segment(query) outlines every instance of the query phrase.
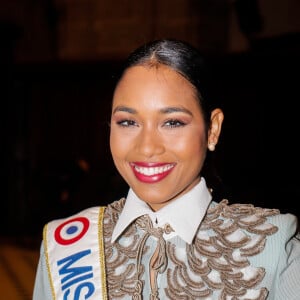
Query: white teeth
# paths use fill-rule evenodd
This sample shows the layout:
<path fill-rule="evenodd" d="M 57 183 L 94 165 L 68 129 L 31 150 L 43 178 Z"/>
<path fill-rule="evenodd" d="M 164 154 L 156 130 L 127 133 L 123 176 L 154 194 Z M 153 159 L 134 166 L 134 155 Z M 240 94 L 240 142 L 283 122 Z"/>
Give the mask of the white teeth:
<path fill-rule="evenodd" d="M 140 173 L 147 176 L 152 176 L 154 175 L 163 173 L 171 169 L 174 165 L 171 164 L 160 167 L 146 167 L 134 166 L 135 170 Z"/>

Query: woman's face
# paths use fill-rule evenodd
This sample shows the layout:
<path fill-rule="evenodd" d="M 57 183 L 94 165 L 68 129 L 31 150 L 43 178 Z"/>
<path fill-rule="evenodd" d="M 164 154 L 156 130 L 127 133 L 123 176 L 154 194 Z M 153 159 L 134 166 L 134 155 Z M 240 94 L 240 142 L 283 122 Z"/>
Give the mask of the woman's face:
<path fill-rule="evenodd" d="M 145 201 L 155 211 L 187 192 L 198 183 L 200 179 L 199 174 L 205 158 L 207 145 L 207 139 L 204 121 L 199 104 L 196 98 L 194 89 L 188 81 L 176 72 L 165 66 L 154 67 L 134 66 L 127 70 L 118 84 L 114 93 L 111 120 L 110 147 L 115 165 L 121 175 L 141 200 Z"/>

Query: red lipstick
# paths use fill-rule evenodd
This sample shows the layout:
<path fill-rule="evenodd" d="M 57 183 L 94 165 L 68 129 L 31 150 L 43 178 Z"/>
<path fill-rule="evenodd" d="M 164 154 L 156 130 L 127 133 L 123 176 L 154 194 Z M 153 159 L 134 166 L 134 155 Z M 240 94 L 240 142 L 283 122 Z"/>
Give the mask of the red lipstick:
<path fill-rule="evenodd" d="M 130 165 L 134 173 L 134 174 L 138 180 L 144 183 L 156 183 L 160 181 L 170 174 L 172 170 L 173 170 L 176 164 L 174 163 L 157 163 L 149 162 L 151 163 L 145 162 L 132 162 L 134 163 L 130 163 Z"/>

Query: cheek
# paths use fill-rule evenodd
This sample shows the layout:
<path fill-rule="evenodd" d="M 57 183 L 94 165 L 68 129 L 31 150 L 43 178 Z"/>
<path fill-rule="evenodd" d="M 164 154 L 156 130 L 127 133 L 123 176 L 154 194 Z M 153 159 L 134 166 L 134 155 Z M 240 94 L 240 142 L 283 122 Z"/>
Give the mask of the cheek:
<path fill-rule="evenodd" d="M 112 128 L 110 135 L 110 148 L 113 159 L 114 159 L 119 156 L 119 150 L 121 150 L 119 138 L 118 140 L 117 135 L 113 129 Z"/>
<path fill-rule="evenodd" d="M 132 143 L 131 138 L 130 138 L 125 134 L 120 131 L 122 130 L 115 129 L 111 129 L 110 138 L 110 148 L 112 155 L 113 159 L 122 158 L 124 158 L 130 149 L 130 145 L 132 145 Z"/>
<path fill-rule="evenodd" d="M 181 156 L 186 159 L 189 158 L 193 160 L 199 158 L 203 155 L 204 157 L 206 150 L 206 139 L 204 134 L 197 131 L 194 132 L 189 134 L 184 134 L 173 143 L 170 147 Z"/>

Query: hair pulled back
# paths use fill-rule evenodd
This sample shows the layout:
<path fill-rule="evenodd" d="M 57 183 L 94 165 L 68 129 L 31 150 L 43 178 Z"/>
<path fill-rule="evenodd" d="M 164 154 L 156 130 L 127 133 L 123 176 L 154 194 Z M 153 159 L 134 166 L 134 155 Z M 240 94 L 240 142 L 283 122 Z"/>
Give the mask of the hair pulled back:
<path fill-rule="evenodd" d="M 209 127 L 210 114 L 213 108 L 207 100 L 206 97 L 206 84 L 209 78 L 209 75 L 206 61 L 201 53 L 194 47 L 186 42 L 174 39 L 164 39 L 160 40 L 155 40 L 147 43 L 139 47 L 130 54 L 124 64 L 122 74 L 130 67 L 141 65 L 150 66 L 164 65 L 172 69 L 180 74 L 194 86 L 200 107 L 202 111 L 207 128 Z"/>

